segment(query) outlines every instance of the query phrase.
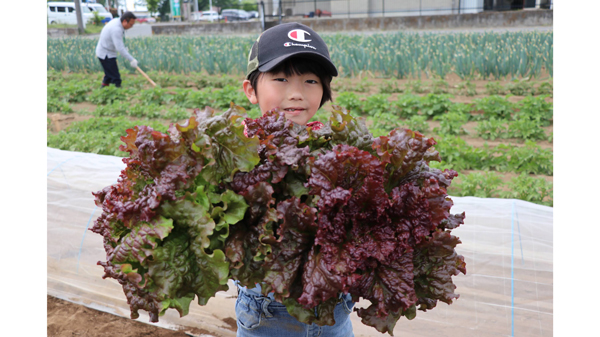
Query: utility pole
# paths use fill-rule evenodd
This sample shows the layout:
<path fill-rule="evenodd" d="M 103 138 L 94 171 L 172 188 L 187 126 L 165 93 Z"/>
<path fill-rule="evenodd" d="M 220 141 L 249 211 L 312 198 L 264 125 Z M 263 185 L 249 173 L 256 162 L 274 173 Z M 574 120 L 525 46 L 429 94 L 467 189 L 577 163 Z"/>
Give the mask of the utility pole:
<path fill-rule="evenodd" d="M 77 22 L 79 36 L 84 34 L 84 26 L 82 18 L 81 4 L 79 0 L 75 0 L 75 6 Z"/>

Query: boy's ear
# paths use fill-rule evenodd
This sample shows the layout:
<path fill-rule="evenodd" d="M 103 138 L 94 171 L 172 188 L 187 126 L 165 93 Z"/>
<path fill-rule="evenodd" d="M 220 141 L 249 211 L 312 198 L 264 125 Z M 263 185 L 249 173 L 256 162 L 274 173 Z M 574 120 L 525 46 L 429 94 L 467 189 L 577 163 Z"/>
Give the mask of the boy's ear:
<path fill-rule="evenodd" d="M 246 80 L 243 81 L 243 89 L 245 94 L 249 100 L 251 104 L 257 104 L 258 102 L 256 92 L 252 85 L 250 81 L 246 79 Z"/>

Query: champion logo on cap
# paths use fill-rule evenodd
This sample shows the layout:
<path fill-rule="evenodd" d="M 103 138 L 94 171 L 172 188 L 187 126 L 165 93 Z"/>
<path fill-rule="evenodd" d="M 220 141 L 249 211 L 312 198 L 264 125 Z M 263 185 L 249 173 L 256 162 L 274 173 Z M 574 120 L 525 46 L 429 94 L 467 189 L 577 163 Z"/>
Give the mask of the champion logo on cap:
<path fill-rule="evenodd" d="M 289 32 L 288 33 L 288 37 L 291 39 L 295 41 L 302 42 L 308 42 L 312 41 L 311 39 L 307 39 L 307 37 L 311 35 L 310 33 L 304 30 L 300 29 L 295 29 Z"/>

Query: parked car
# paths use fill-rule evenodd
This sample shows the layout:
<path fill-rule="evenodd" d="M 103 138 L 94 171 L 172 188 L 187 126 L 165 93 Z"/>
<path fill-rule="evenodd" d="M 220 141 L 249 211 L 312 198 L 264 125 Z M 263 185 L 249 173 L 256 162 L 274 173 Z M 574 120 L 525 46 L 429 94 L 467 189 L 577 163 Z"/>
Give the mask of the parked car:
<path fill-rule="evenodd" d="M 141 23 L 155 23 L 156 21 L 156 19 L 148 15 L 136 15 L 136 22 Z"/>
<path fill-rule="evenodd" d="M 248 12 L 249 16 L 250 19 L 255 18 L 259 18 L 259 12 L 257 11 L 250 11 Z"/>
<path fill-rule="evenodd" d="M 87 3 L 85 4 L 92 13 L 94 12 L 98 13 L 99 16 L 103 18 L 102 23 L 106 24 L 109 21 L 113 19 L 113 15 L 108 11 L 106 9 L 104 6 L 98 3 Z"/>
<path fill-rule="evenodd" d="M 193 19 L 197 21 L 210 21 L 212 22 L 217 21 L 222 19 L 222 16 L 216 11 L 205 11 L 198 13 L 200 14 L 199 16 L 195 16 Z"/>
<path fill-rule="evenodd" d="M 249 19 L 249 14 L 245 10 L 233 9 L 225 9 L 221 11 L 221 15 L 223 19 L 229 21 L 227 22 L 238 21 L 245 21 Z"/>
<path fill-rule="evenodd" d="M 77 20 L 75 6 L 74 2 L 47 2 L 47 19 L 49 24 L 57 24 L 61 23 L 66 24 L 77 25 Z M 83 23 L 85 29 L 86 23 L 94 16 L 91 12 L 88 7 L 81 3 L 81 7 Z"/>

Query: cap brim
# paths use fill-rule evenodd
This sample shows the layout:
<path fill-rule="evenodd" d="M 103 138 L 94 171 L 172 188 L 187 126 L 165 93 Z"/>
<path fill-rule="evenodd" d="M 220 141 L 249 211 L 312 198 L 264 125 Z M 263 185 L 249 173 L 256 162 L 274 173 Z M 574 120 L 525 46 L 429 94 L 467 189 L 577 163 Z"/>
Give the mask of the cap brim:
<path fill-rule="evenodd" d="M 324 65 L 329 71 L 332 76 L 337 76 L 338 72 L 334 64 L 328 59 L 321 54 L 309 51 L 299 51 L 299 52 L 287 54 L 276 58 L 267 62 L 264 64 L 259 66 L 258 69 L 261 72 L 267 72 L 272 69 L 285 60 L 291 57 L 300 55 L 305 56 L 308 58 L 316 59 L 322 61 Z"/>

